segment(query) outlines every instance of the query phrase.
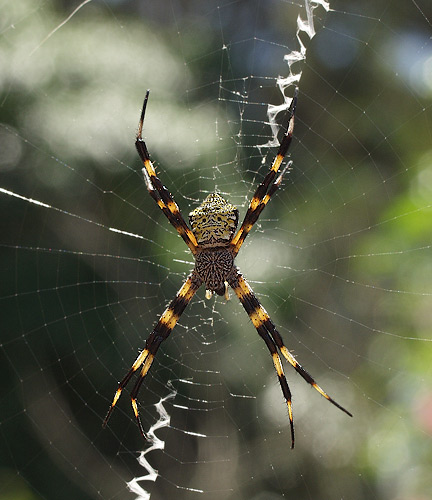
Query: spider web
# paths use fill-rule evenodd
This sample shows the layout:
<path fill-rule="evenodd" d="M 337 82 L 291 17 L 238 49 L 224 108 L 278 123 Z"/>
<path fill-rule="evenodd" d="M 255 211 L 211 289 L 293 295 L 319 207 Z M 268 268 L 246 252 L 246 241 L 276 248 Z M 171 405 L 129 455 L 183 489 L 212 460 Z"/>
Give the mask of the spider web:
<path fill-rule="evenodd" d="M 428 1 L 322 2 L 251 1 L 169 2 L 56 2 L 23 0 L 2 3 L 0 55 L 1 115 L 0 121 L 1 297 L 0 499 L 69 499 L 245 499 L 249 500 L 363 498 L 430 499 L 432 454 L 431 235 L 432 174 L 431 131 L 432 68 L 431 11 Z M 242 247 L 237 262 L 292 352 L 328 393 L 355 415 L 352 420 L 324 400 L 287 366 L 285 370 L 293 396 L 296 448 L 290 451 L 289 419 L 270 356 L 237 299 L 205 298 L 201 289 L 161 348 L 139 394 L 140 413 L 150 441 L 141 440 L 125 389 L 105 431 L 100 427 L 119 381 L 142 348 L 148 333 L 193 266 L 193 257 L 146 192 L 133 142 L 145 89 L 151 88 L 143 134 L 162 180 L 169 187 L 185 216 L 215 188 L 244 214 L 257 184 L 262 180 L 275 153 L 295 85 L 300 90 L 293 144 L 289 152 L 294 165 Z"/>

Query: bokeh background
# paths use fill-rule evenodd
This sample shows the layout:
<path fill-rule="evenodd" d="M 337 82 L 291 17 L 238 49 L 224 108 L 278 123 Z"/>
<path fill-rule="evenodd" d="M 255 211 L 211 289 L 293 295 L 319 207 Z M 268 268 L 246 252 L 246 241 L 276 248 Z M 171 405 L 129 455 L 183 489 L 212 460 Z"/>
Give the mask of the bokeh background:
<path fill-rule="evenodd" d="M 279 1 L 53 1 L 0 1 L 0 200 L 1 220 L 0 243 L 0 500 L 135 498 L 126 484 L 147 473 L 135 459 L 150 445 L 141 441 L 125 391 L 106 430 L 100 427 L 119 380 L 130 367 L 151 328 L 194 263 L 186 248 L 147 194 L 133 144 L 144 91 L 152 89 L 145 126 L 145 138 L 161 176 L 186 214 L 216 188 L 244 213 L 255 186 L 264 176 L 275 149 L 262 147 L 271 137 L 266 105 L 283 102 L 275 78 L 289 75 L 284 55 L 299 48 L 296 32 L 297 15 L 306 16 L 303 3 Z M 297 448 L 291 452 L 288 419 L 269 355 L 237 300 L 205 299 L 201 290 L 156 359 L 140 394 L 140 409 L 146 430 L 159 421 L 156 405 L 162 397 L 171 423 L 155 432 L 166 448 L 144 456 L 159 473 L 156 482 L 136 482 L 151 493 L 151 499 L 335 499 L 426 500 L 432 498 L 432 335 L 431 328 L 432 148 L 432 12 L 429 0 L 357 2 L 332 1 L 329 13 L 319 6 L 314 12 L 317 33 L 310 43 L 303 32 L 301 39 L 307 46 L 307 62 L 294 67 L 302 73 L 291 171 L 242 249 L 238 262 L 295 355 L 332 396 L 355 415 L 352 420 L 332 407 L 287 367 L 286 372 L 293 393 Z"/>

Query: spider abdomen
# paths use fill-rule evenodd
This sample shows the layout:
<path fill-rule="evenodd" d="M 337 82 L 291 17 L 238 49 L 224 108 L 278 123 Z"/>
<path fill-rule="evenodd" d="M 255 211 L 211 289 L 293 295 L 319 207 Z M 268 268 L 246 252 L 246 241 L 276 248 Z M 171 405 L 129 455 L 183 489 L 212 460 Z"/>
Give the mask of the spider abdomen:
<path fill-rule="evenodd" d="M 195 270 L 198 275 L 205 285 L 207 290 L 218 293 L 226 288 L 224 284 L 234 267 L 234 259 L 231 251 L 226 248 L 213 248 L 203 250 L 196 255 Z"/>
<path fill-rule="evenodd" d="M 232 239 L 238 223 L 239 212 L 235 206 L 229 203 L 219 194 L 215 192 L 208 195 L 199 207 L 198 207 L 189 214 L 189 219 L 192 231 L 196 238 L 198 245 L 202 248 L 216 248 L 229 243 Z"/>

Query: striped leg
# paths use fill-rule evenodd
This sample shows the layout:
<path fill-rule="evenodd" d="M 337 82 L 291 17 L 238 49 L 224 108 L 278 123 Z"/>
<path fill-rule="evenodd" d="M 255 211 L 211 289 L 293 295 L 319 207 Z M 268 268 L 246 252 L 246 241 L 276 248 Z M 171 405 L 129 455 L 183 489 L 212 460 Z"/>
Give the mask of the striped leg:
<path fill-rule="evenodd" d="M 263 337 L 262 333 L 264 330 L 278 348 L 287 361 L 291 364 L 298 374 L 325 398 L 335 406 L 348 415 L 352 417 L 352 414 L 340 405 L 325 392 L 315 381 L 312 377 L 295 359 L 284 344 L 282 338 L 267 313 L 254 294 L 252 289 L 240 273 L 238 272 L 236 277 L 232 279 L 229 284 L 234 290 L 239 299 L 261 337 Z M 284 395 L 289 408 L 292 439 L 294 438 L 291 409 L 291 401 L 288 401 L 284 391 Z M 294 441 L 292 441 L 292 446 L 294 445 Z M 275 359 L 272 352 L 273 359 Z M 281 378 L 278 371 L 279 378 Z"/>
<path fill-rule="evenodd" d="M 287 129 L 276 156 L 270 170 L 262 182 L 257 188 L 253 196 L 242 224 L 239 230 L 231 242 L 233 249 L 234 255 L 237 255 L 243 242 L 273 194 L 276 192 L 281 183 L 283 175 L 292 164 L 292 161 L 285 167 L 280 175 L 276 178 L 277 173 L 288 150 L 292 140 L 294 126 L 295 112 L 298 94 L 298 88 L 296 88 L 289 110 L 290 116 Z"/>
<path fill-rule="evenodd" d="M 276 329 L 275 326 L 262 306 L 261 307 L 267 318 L 264 322 L 266 328 L 270 333 L 274 341 L 282 354 L 285 358 L 293 367 L 299 375 L 315 389 L 325 398 L 335 406 L 348 415 L 352 417 L 351 413 L 339 404 L 326 393 L 323 390 L 315 381 L 309 373 L 301 366 L 283 343 L 282 337 Z M 257 303 L 259 304 L 258 300 L 256 299 Z"/>
<path fill-rule="evenodd" d="M 103 427 L 105 427 L 123 390 L 133 375 L 141 368 L 139 376 L 131 392 L 131 403 L 141 433 L 144 437 L 144 432 L 140 421 L 137 403 L 136 401 L 140 387 L 152 364 L 154 358 L 160 345 L 171 333 L 181 315 L 202 283 L 200 279 L 192 272 L 183 285 L 175 297 L 166 309 L 146 341 L 145 348 L 139 355 L 133 364 L 131 368 L 120 382 L 109 410 L 103 422 Z"/>
<path fill-rule="evenodd" d="M 193 254 L 196 254 L 197 246 L 197 242 L 195 236 L 187 225 L 183 217 L 177 204 L 168 190 L 157 176 L 149 155 L 145 142 L 142 137 L 142 132 L 145 113 L 149 95 L 149 91 L 147 91 L 144 101 L 135 144 L 139 155 L 144 165 L 143 172 L 147 188 L 151 196 L 183 239 Z"/>
<path fill-rule="evenodd" d="M 281 360 L 274 342 L 260 317 L 260 310 L 253 306 L 253 298 L 258 302 L 250 288 L 240 273 L 229 281 L 230 286 L 231 286 L 248 314 L 261 338 L 264 340 L 271 354 L 274 366 L 277 373 L 282 391 L 287 404 L 290 423 L 291 435 L 291 447 L 294 448 L 294 430 L 292 406 L 292 396 L 282 367 Z"/>

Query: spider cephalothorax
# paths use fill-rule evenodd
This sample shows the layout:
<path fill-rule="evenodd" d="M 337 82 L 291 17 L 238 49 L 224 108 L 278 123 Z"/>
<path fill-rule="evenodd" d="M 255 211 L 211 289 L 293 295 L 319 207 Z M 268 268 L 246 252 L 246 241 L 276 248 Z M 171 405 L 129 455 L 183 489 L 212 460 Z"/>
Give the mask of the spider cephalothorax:
<path fill-rule="evenodd" d="M 320 388 L 311 376 L 296 360 L 284 344 L 281 336 L 267 313 L 240 272 L 234 264 L 234 260 L 249 232 L 272 196 L 279 187 L 284 173 L 290 167 L 291 161 L 278 173 L 291 142 L 294 125 L 294 120 L 298 89 L 296 90 L 289 109 L 289 123 L 275 159 L 269 171 L 254 193 L 241 227 L 234 236 L 237 227 L 239 214 L 237 208 L 229 203 L 218 193 L 209 194 L 199 207 L 192 211 L 189 216 L 191 228 L 187 225 L 173 197 L 157 176 L 142 136 L 143 123 L 149 92 L 147 91 L 141 115 L 136 142 L 136 147 L 144 166 L 142 170 L 148 191 L 151 196 L 183 239 L 195 258 L 195 266 L 175 297 L 165 310 L 147 339 L 145 346 L 128 372 L 120 382 L 103 424 L 105 426 L 124 388 L 136 371 L 142 370 L 131 392 L 131 400 L 133 409 L 141 434 L 144 435 L 138 412 L 137 397 L 141 385 L 152 364 L 154 358 L 160 345 L 170 334 L 181 315 L 199 288 L 204 284 L 206 288 L 206 298 L 211 297 L 212 292 L 228 297 L 227 286 L 232 288 L 249 316 L 259 335 L 264 341 L 270 352 L 283 394 L 287 404 L 290 423 L 292 448 L 294 445 L 294 431 L 291 394 L 282 366 L 280 353 L 300 376 L 336 407 L 352 417 L 351 413 L 341 406 Z"/>
<path fill-rule="evenodd" d="M 205 285 L 207 291 L 206 295 L 207 299 L 211 297 L 211 293 L 214 292 L 219 295 L 227 295 L 227 291 L 226 284 L 234 269 L 234 258 L 231 250 L 224 247 L 219 248 L 213 247 L 210 249 L 199 251 L 195 257 L 195 266 L 194 270 Z"/>

